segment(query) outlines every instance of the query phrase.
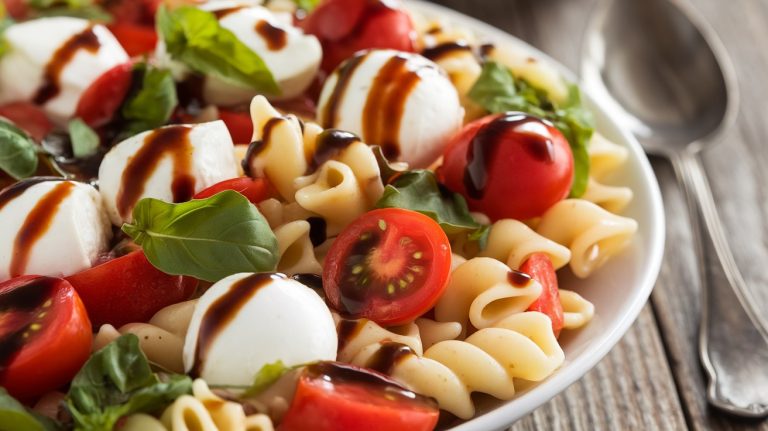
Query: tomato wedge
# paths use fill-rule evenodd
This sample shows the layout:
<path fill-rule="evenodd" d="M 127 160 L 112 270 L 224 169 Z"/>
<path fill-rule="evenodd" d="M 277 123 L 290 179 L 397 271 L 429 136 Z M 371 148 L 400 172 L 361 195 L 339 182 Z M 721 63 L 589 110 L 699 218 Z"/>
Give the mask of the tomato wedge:
<path fill-rule="evenodd" d="M 249 112 L 241 112 L 219 108 L 219 117 L 226 125 L 235 144 L 249 144 L 253 136 L 253 123 Z"/>
<path fill-rule="evenodd" d="M 42 108 L 29 102 L 13 102 L 0 106 L 0 116 L 5 117 L 27 133 L 34 139 L 39 142 L 49 133 L 53 130 L 54 126 L 48 118 Z"/>
<path fill-rule="evenodd" d="M 545 314 L 551 318 L 553 330 L 556 337 L 559 335 L 564 323 L 564 311 L 560 300 L 557 277 L 555 270 L 549 257 L 544 253 L 533 253 L 522 265 L 520 271 L 529 275 L 542 285 L 542 292 L 540 296 L 528 309 L 528 311 L 537 311 Z"/>
<path fill-rule="evenodd" d="M 58 278 L 31 276 L 23 276 L 0 283 L 0 386 L 6 388 L 10 394 L 23 401 L 29 401 L 49 391 L 67 384 L 89 357 L 92 339 L 91 326 L 84 306 L 77 293 L 67 281 Z"/>
<path fill-rule="evenodd" d="M 276 195 L 276 193 L 269 182 L 266 178 L 259 178 L 255 179 L 248 177 L 238 177 L 220 182 L 209 187 L 197 193 L 193 198 L 196 199 L 205 199 L 225 190 L 234 190 L 245 196 L 251 202 L 256 204 Z"/>
<path fill-rule="evenodd" d="M 392 380 L 375 372 L 346 364 L 331 362 L 322 362 L 306 367 L 299 379 L 297 389 L 291 405 L 277 431 L 390 431 L 394 430 L 427 431 L 433 430 L 438 420 L 439 412 L 436 404 L 432 399 L 418 395 L 404 388 Z"/>
<path fill-rule="evenodd" d="M 94 327 L 97 328 L 103 324 L 108 323 L 118 327 L 128 323 L 147 321 L 158 311 L 166 306 L 189 299 L 196 289 L 198 281 L 194 278 L 168 275 L 160 271 L 150 264 L 141 250 L 137 250 L 66 278 L 74 287 L 82 298 Z"/>
<path fill-rule="evenodd" d="M 118 40 L 130 57 L 134 57 L 142 54 L 154 52 L 158 40 L 158 36 L 153 27 L 149 26 L 126 23 L 118 23 L 108 25 L 109 30 Z"/>
<path fill-rule="evenodd" d="M 323 278 L 324 290 L 331 305 L 342 313 L 357 317 L 365 317 L 383 325 L 393 325 L 405 323 L 413 320 L 431 308 L 446 288 L 451 267 L 451 251 L 448 239 L 438 224 L 430 218 L 417 212 L 394 208 L 387 208 L 368 212 L 349 225 L 337 238 L 330 249 L 324 263 Z"/>
<path fill-rule="evenodd" d="M 123 101 L 131 85 L 133 65 L 130 61 L 116 66 L 104 73 L 89 86 L 82 95 L 76 108 L 75 117 L 79 117 L 90 126 L 97 127 L 105 124 L 111 120 Z"/>

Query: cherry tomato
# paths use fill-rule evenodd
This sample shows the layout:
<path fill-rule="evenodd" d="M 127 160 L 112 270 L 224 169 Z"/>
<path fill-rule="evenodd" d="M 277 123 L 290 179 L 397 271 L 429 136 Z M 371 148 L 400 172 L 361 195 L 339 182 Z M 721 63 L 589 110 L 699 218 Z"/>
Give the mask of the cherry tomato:
<path fill-rule="evenodd" d="M 387 377 L 374 372 L 346 364 L 330 362 L 322 362 L 306 367 L 299 379 L 296 392 L 290 407 L 277 431 L 390 431 L 395 430 L 432 431 L 437 423 L 439 414 L 436 403 L 432 400 L 409 391 Z"/>
<path fill-rule="evenodd" d="M 500 115 L 485 117 L 469 124 L 451 140 L 445 150 L 443 164 L 438 170 L 438 179 L 451 190 L 460 193 L 467 199 L 470 209 L 484 213 L 494 220 L 505 218 L 526 219 L 539 216 L 554 204 L 568 196 L 573 180 L 574 160 L 566 138 L 551 123 L 526 114 L 511 112 Z"/>
<path fill-rule="evenodd" d="M 222 181 L 213 185 L 197 193 L 192 199 L 205 199 L 225 190 L 234 190 L 245 196 L 251 202 L 256 204 L 276 195 L 276 193 L 267 179 L 263 178 L 254 179 L 249 177 L 240 177 Z"/>
<path fill-rule="evenodd" d="M 222 108 L 218 108 L 219 113 L 219 117 L 226 125 L 235 144 L 249 144 L 253 136 L 253 123 L 249 112 L 239 112 Z"/>
<path fill-rule="evenodd" d="M 0 116 L 7 118 L 17 126 L 28 133 L 32 138 L 39 142 L 49 133 L 53 130 L 54 126 L 50 121 L 41 107 L 29 102 L 14 102 L 0 106 Z"/>
<path fill-rule="evenodd" d="M 451 266 L 451 251 L 448 239 L 438 224 L 430 218 L 417 212 L 393 208 L 387 208 L 368 212 L 350 224 L 336 239 L 330 249 L 324 263 L 323 284 L 327 299 L 334 308 L 348 315 L 367 318 L 383 325 L 393 325 L 410 322 L 431 308 L 446 288 Z"/>
<path fill-rule="evenodd" d="M 97 78 L 83 93 L 76 108 L 75 116 L 80 118 L 89 125 L 93 127 L 100 126 L 110 121 L 115 113 L 122 103 L 131 85 L 133 64 L 128 62 L 114 67 Z"/>
<path fill-rule="evenodd" d="M 556 337 L 560 334 L 564 321 L 563 307 L 560 300 L 557 277 L 555 270 L 549 257 L 543 253 L 533 253 L 522 265 L 520 271 L 529 275 L 533 279 L 541 284 L 543 289 L 540 296 L 528 309 L 528 311 L 537 311 L 545 314 L 551 318 L 553 330 Z"/>
<path fill-rule="evenodd" d="M 142 251 L 138 250 L 65 278 L 75 287 L 84 303 L 95 329 L 103 324 L 108 323 L 118 327 L 128 323 L 147 321 L 158 311 L 166 306 L 189 299 L 197 287 L 197 280 L 189 277 L 173 276 L 163 273 L 150 264 Z"/>
<path fill-rule="evenodd" d="M 160 0 L 109 0 L 101 2 L 106 11 L 113 16 L 116 24 L 137 24 L 152 27 L 154 22 L 154 18 L 158 7 L 164 1 Z"/>
<path fill-rule="evenodd" d="M 3 0 L 3 1 L 7 14 L 16 20 L 22 20 L 26 18 L 29 12 L 29 7 L 26 0 Z"/>
<path fill-rule="evenodd" d="M 47 392 L 67 384 L 74 376 L 89 357 L 92 339 L 91 327 L 86 310 L 76 291 L 65 279 L 33 276 L 23 276 L 0 283 L 0 386 L 6 388 L 10 394 L 24 401 L 30 401 Z"/>
<path fill-rule="evenodd" d="M 108 25 L 109 29 L 118 40 L 127 53 L 131 57 L 154 52 L 158 40 L 158 36 L 153 27 L 128 23 L 118 23 Z"/>
<path fill-rule="evenodd" d="M 323 48 L 323 56 L 322 69 L 328 73 L 357 51 L 368 49 L 392 49 L 409 52 L 415 52 L 414 38 L 415 31 L 409 15 L 404 10 L 392 7 L 384 1 L 356 0 L 329 0 L 320 4 L 301 24 L 306 32 L 319 38 Z"/>

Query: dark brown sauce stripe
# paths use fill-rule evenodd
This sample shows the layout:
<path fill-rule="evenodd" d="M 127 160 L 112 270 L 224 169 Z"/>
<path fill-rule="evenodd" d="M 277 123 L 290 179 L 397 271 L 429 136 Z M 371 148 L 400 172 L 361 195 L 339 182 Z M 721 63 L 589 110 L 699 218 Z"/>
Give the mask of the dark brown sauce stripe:
<path fill-rule="evenodd" d="M 25 179 L 15 183 L 0 191 L 0 210 L 2 210 L 7 204 L 33 186 L 48 181 L 60 181 L 63 179 L 59 177 L 34 177 Z"/>
<path fill-rule="evenodd" d="M 459 40 L 457 41 L 445 42 L 430 48 L 425 49 L 422 53 L 423 56 L 433 61 L 437 61 L 445 57 L 455 53 L 466 52 L 472 53 L 472 49 L 470 45 L 464 41 Z"/>
<path fill-rule="evenodd" d="M 344 150 L 356 142 L 360 142 L 360 138 L 356 135 L 352 133 L 336 129 L 326 129 L 317 137 L 315 150 L 310 161 L 310 170 L 313 171 L 327 161 L 339 155 Z"/>
<path fill-rule="evenodd" d="M 227 326 L 238 314 L 248 301 L 255 296 L 260 289 L 274 280 L 284 279 L 285 275 L 274 273 L 257 273 L 238 281 L 232 285 L 226 293 L 214 301 L 203 316 L 200 325 L 196 347 L 194 363 L 191 372 L 192 376 L 199 376 L 202 371 L 204 359 L 213 342 Z"/>
<path fill-rule="evenodd" d="M 39 239 L 48 231 L 60 205 L 70 194 L 75 186 L 73 182 L 63 181 L 58 184 L 41 198 L 29 213 L 16 236 L 9 271 L 11 277 L 19 276 L 24 274 L 33 248 Z"/>
<path fill-rule="evenodd" d="M 360 333 L 367 323 L 367 319 L 341 319 L 337 325 L 338 341 L 338 351 L 341 352 L 348 344 L 352 340 Z"/>
<path fill-rule="evenodd" d="M 255 25 L 255 30 L 265 41 L 268 49 L 272 51 L 278 51 L 284 48 L 287 43 L 287 32 L 281 28 L 274 26 L 266 20 L 261 20 Z"/>
<path fill-rule="evenodd" d="M 83 31 L 73 36 L 57 49 L 51 59 L 46 65 L 43 74 L 43 84 L 38 90 L 33 99 L 36 104 L 42 105 L 54 98 L 60 93 L 60 78 L 63 70 L 80 50 L 86 50 L 90 52 L 96 52 L 100 47 L 100 42 L 97 35 L 93 31 L 93 27 L 89 27 Z"/>
<path fill-rule="evenodd" d="M 267 149 L 271 140 L 271 135 L 274 127 L 282 121 L 288 120 L 286 117 L 273 117 L 268 120 L 263 127 L 262 132 L 262 139 L 250 143 L 246 151 L 246 153 L 241 165 L 246 176 L 254 177 L 251 167 L 255 158 L 257 157 Z"/>
<path fill-rule="evenodd" d="M 310 230 L 309 234 L 310 240 L 313 246 L 316 247 L 324 243 L 327 239 L 327 223 L 324 218 L 318 217 L 311 217 L 306 220 L 310 225 Z"/>
<path fill-rule="evenodd" d="M 245 6 L 232 6 L 234 7 L 230 7 L 217 10 L 210 12 L 218 19 L 216 20 L 220 20 L 229 15 L 238 11 L 242 10 Z"/>
<path fill-rule="evenodd" d="M 322 127 L 327 128 L 335 127 L 338 120 L 338 113 L 340 105 L 345 96 L 347 88 L 355 71 L 363 61 L 367 58 L 367 54 L 360 54 L 346 61 L 341 67 L 338 72 L 338 78 L 331 95 L 328 100 L 324 109 L 323 122 Z"/>
<path fill-rule="evenodd" d="M 394 342 L 382 342 L 379 350 L 366 362 L 366 367 L 387 375 L 391 374 L 395 367 L 400 363 L 410 357 L 415 357 L 416 355 L 412 349 L 406 345 Z"/>
<path fill-rule="evenodd" d="M 146 137 L 141 148 L 129 161 L 122 175 L 120 189 L 117 196 L 117 208 L 122 218 L 128 218 L 133 207 L 138 201 L 144 192 L 146 183 L 154 172 L 161 161 L 166 157 L 171 157 L 173 162 L 173 172 L 172 189 L 174 202 L 182 202 L 188 200 L 194 195 L 195 179 L 191 174 L 193 148 L 189 139 L 191 127 L 179 125 L 157 129 Z"/>
<path fill-rule="evenodd" d="M 510 284 L 515 287 L 521 288 L 527 286 L 533 279 L 527 274 L 517 271 L 513 270 L 508 272 L 507 278 Z"/>

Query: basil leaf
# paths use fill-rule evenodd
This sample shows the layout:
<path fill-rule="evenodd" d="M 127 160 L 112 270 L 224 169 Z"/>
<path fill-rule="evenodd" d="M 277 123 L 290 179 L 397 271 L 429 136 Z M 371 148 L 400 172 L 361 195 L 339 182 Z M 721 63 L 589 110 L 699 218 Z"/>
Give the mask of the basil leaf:
<path fill-rule="evenodd" d="M 77 118 L 69 122 L 68 126 L 74 158 L 86 158 L 96 153 L 100 145 L 100 139 L 97 133 L 79 118 Z"/>
<path fill-rule="evenodd" d="M 25 132 L 6 120 L 0 119 L 0 170 L 4 171 L 15 179 L 19 180 L 33 175 L 37 169 L 38 164 L 37 147 L 35 143 Z"/>
<path fill-rule="evenodd" d="M 484 66 L 480 77 L 469 92 L 469 97 L 491 113 L 498 113 L 510 111 L 521 111 L 551 121 L 569 142 L 574 158 L 574 180 L 570 193 L 570 197 L 580 197 L 585 192 L 588 180 L 589 170 L 588 143 L 594 131 L 594 125 L 591 113 L 582 106 L 579 87 L 571 84 L 569 88 L 569 100 L 560 107 L 550 99 L 545 91 L 534 87 L 524 80 L 515 78 L 509 69 L 495 62 L 489 61 Z"/>
<path fill-rule="evenodd" d="M 6 16 L 6 12 L 4 8 L 4 3 L 0 2 L 0 7 L 2 7 L 0 18 L 0 57 L 6 54 L 11 48 L 4 36 L 4 32 L 12 25 L 16 22 L 9 17 Z"/>
<path fill-rule="evenodd" d="M 55 421 L 51 419 L 37 414 L 28 410 L 8 393 L 4 388 L 0 387 L 0 431 L 40 431 L 55 430 L 59 428 Z"/>
<path fill-rule="evenodd" d="M 230 31 L 220 26 L 219 22 L 213 14 L 190 6 L 179 7 L 170 11 L 162 5 L 157 14 L 157 31 L 166 45 L 167 50 L 171 57 L 184 63 L 197 72 L 214 75 L 229 82 L 246 86 L 270 94 L 279 94 L 279 89 L 272 74 L 260 56 L 253 51 L 242 42 Z"/>
<path fill-rule="evenodd" d="M 398 167 L 391 164 L 384 155 L 382 147 L 378 146 L 371 146 L 372 151 L 377 161 L 382 182 L 385 185 L 389 184 L 396 177 L 406 172 L 404 169 L 398 169 Z"/>
<path fill-rule="evenodd" d="M 170 71 L 159 69 L 143 63 L 136 66 L 134 76 L 140 77 L 135 91 L 127 97 L 121 109 L 121 114 L 125 124 L 123 131 L 126 137 L 133 136 L 144 131 L 154 129 L 164 125 L 168 122 L 178 103 L 178 98 L 175 84 Z"/>
<path fill-rule="evenodd" d="M 311 12 L 313 10 L 319 5 L 320 1 L 321 0 L 294 0 L 298 7 L 303 10 L 307 12 Z"/>
<path fill-rule="evenodd" d="M 243 395 L 243 397 L 249 397 L 258 395 L 273 384 L 286 373 L 296 368 L 297 367 L 286 367 L 282 361 L 280 360 L 273 363 L 264 365 L 255 376 L 254 382 L 251 386 Z"/>
<path fill-rule="evenodd" d="M 437 222 L 448 236 L 460 233 L 466 233 L 482 240 L 483 234 L 476 234 L 484 227 L 471 217 L 465 199 L 459 194 L 451 192 L 439 183 L 432 171 L 424 170 L 414 170 L 399 174 L 385 189 L 383 195 L 376 204 L 376 208 L 401 208 L 416 211 L 428 216 Z"/>
<path fill-rule="evenodd" d="M 148 198 L 140 200 L 133 212 L 133 224 L 124 224 L 123 229 L 137 244 L 141 245 L 149 261 L 161 271 L 175 275 L 186 275 L 213 282 L 233 274 L 243 272 L 265 272 L 274 270 L 278 260 L 277 241 L 267 222 L 254 205 L 238 192 L 227 190 L 206 199 L 174 204 Z"/>
<path fill-rule="evenodd" d="M 35 17 L 58 16 L 67 16 L 88 19 L 93 21 L 108 22 L 112 22 L 112 16 L 92 0 L 28 0 L 27 5 L 36 11 Z"/>
<path fill-rule="evenodd" d="M 181 375 L 172 375 L 161 380 L 158 375 L 152 373 L 146 357 L 139 347 L 138 338 L 132 334 L 125 334 L 92 355 L 72 381 L 66 400 L 67 406 L 75 422 L 75 430 L 112 430 L 117 421 L 122 417 L 132 413 L 157 411 L 169 404 L 180 396 L 191 392 L 191 378 Z"/>

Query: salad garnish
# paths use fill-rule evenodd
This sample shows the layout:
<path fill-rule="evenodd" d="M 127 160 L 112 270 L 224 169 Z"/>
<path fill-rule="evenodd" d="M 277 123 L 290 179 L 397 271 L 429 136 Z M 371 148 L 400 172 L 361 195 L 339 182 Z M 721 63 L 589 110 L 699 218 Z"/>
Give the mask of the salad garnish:
<path fill-rule="evenodd" d="M 5 119 L 0 118 L 0 170 L 4 171 L 15 179 L 19 180 L 30 176 L 36 172 L 38 164 L 37 146 L 29 135 Z"/>

